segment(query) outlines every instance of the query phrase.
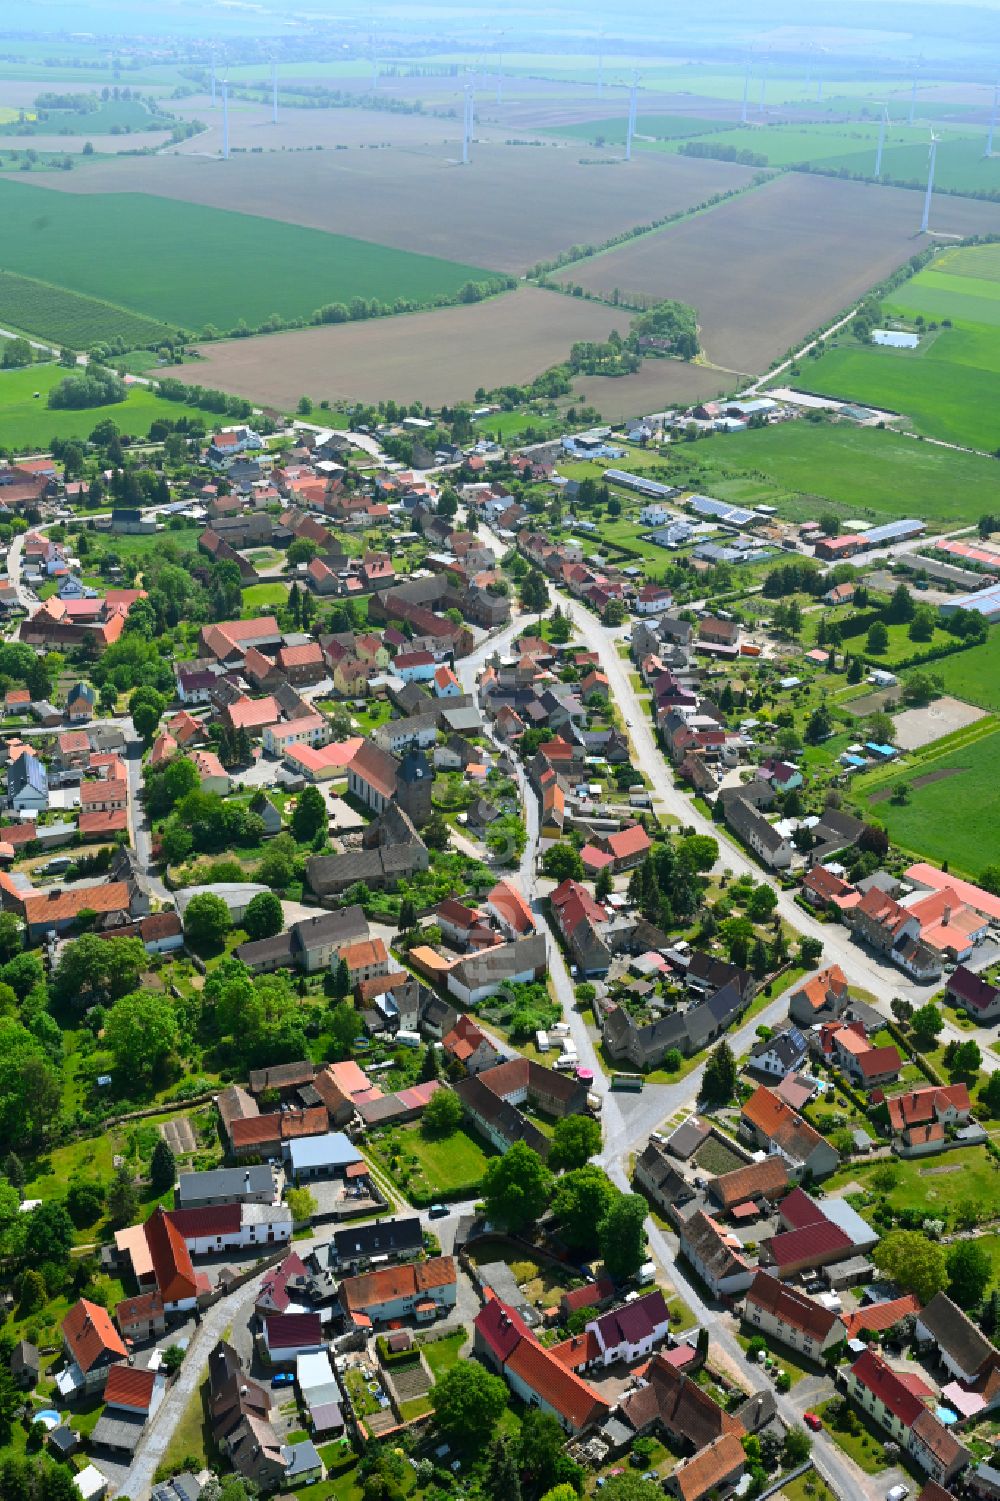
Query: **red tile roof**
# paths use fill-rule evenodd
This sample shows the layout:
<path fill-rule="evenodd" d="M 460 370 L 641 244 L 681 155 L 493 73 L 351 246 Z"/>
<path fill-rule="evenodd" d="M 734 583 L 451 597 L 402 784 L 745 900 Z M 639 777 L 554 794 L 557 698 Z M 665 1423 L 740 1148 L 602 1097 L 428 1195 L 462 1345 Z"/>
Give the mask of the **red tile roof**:
<path fill-rule="evenodd" d="M 340 1295 L 346 1310 L 350 1313 L 368 1310 L 402 1298 L 411 1297 L 434 1288 L 454 1285 L 457 1279 L 454 1257 L 438 1256 L 421 1263 L 413 1263 L 380 1269 L 373 1272 L 345 1279 L 340 1283 Z"/>
<path fill-rule="evenodd" d="M 84 1375 L 105 1355 L 115 1359 L 126 1359 L 127 1350 L 106 1309 L 85 1299 L 80 1299 L 68 1312 L 62 1323 L 63 1334 L 73 1357 Z"/>
<path fill-rule="evenodd" d="M 323 1342 L 321 1319 L 318 1312 L 293 1313 L 276 1313 L 265 1316 L 266 1341 L 270 1350 L 285 1350 L 313 1344 L 320 1346 Z"/>
<path fill-rule="evenodd" d="M 109 1404 L 127 1408 L 135 1412 L 148 1413 L 155 1386 L 155 1373 L 151 1370 L 117 1364 L 109 1371 L 105 1388 L 105 1402 Z"/>
<path fill-rule="evenodd" d="M 921 1308 L 920 1301 L 911 1293 L 879 1303 L 866 1305 L 853 1313 L 845 1314 L 843 1317 L 848 1339 L 854 1339 L 864 1330 L 876 1333 L 892 1328 L 904 1318 L 918 1314 Z"/>
<path fill-rule="evenodd" d="M 967 1113 L 972 1107 L 967 1085 L 961 1083 L 944 1087 L 930 1086 L 913 1091 L 907 1091 L 889 1099 L 888 1104 L 890 1123 L 894 1131 L 900 1131 L 909 1127 L 935 1122 L 940 1114 L 950 1107 L 961 1113 Z"/>
<path fill-rule="evenodd" d="M 785 1325 L 794 1328 L 814 1339 L 824 1340 L 838 1322 L 838 1316 L 810 1298 L 763 1271 L 758 1271 L 746 1295 L 746 1304 L 758 1307 Z"/>
<path fill-rule="evenodd" d="M 554 1409 L 577 1430 L 608 1415 L 609 1405 L 596 1391 L 532 1338 L 522 1338 L 504 1364 L 546 1404 Z"/>
<path fill-rule="evenodd" d="M 851 1374 L 884 1405 L 889 1412 L 907 1427 L 912 1427 L 915 1420 L 925 1409 L 924 1403 L 901 1381 L 897 1375 L 873 1349 L 868 1348 L 851 1367 Z"/>
<path fill-rule="evenodd" d="M 190 1255 L 181 1233 L 160 1205 L 146 1222 L 144 1227 L 158 1289 L 166 1304 L 194 1298 L 198 1289 Z"/>
<path fill-rule="evenodd" d="M 241 1207 L 239 1203 L 216 1205 L 169 1211 L 169 1218 L 185 1241 L 206 1236 L 220 1236 L 237 1233 L 241 1225 Z"/>
<path fill-rule="evenodd" d="M 637 824 L 608 836 L 606 842 L 614 859 L 621 859 L 644 853 L 651 848 L 651 842 L 648 835 L 642 825 Z"/>
<path fill-rule="evenodd" d="M 81 813 L 79 819 L 79 833 L 83 836 L 98 836 L 115 834 L 126 830 L 128 821 L 126 809 L 114 809 L 110 810 Z"/>
<path fill-rule="evenodd" d="M 849 1250 L 853 1244 L 849 1236 L 837 1225 L 827 1220 L 821 1220 L 790 1231 L 778 1232 L 766 1242 L 769 1253 L 780 1273 L 782 1269 L 800 1264 L 819 1265 L 827 1260 L 835 1258 L 838 1252 Z"/>
<path fill-rule="evenodd" d="M 475 1320 L 475 1328 L 478 1334 L 488 1346 L 498 1363 L 503 1365 L 521 1338 L 532 1338 L 530 1331 L 515 1309 L 506 1305 L 487 1289 L 487 1301 Z"/>

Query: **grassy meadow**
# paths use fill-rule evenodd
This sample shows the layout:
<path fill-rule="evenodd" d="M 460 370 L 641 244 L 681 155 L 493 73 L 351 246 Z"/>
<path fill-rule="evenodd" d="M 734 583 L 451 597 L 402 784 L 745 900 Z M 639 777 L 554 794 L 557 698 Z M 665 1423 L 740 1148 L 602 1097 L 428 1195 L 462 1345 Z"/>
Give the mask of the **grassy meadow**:
<path fill-rule="evenodd" d="M 46 405 L 47 393 L 71 372 L 55 363 L 14 370 L 0 370 L 0 447 L 19 453 L 47 447 L 53 438 L 86 439 L 101 420 L 111 418 L 122 432 L 135 436 L 147 436 L 152 422 L 159 419 L 175 420 L 185 416 L 206 422 L 209 414 L 162 398 L 145 386 L 132 386 L 124 402 L 76 410 L 52 409 Z"/>

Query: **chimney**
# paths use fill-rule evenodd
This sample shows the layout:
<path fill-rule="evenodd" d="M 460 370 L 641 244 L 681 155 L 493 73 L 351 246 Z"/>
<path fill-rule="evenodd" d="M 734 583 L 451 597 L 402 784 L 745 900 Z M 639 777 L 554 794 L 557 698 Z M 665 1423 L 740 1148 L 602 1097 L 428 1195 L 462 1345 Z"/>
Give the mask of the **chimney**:
<path fill-rule="evenodd" d="M 952 913 L 952 909 L 950 904 L 946 904 L 943 911 L 943 921 L 945 925 L 950 924 Z"/>

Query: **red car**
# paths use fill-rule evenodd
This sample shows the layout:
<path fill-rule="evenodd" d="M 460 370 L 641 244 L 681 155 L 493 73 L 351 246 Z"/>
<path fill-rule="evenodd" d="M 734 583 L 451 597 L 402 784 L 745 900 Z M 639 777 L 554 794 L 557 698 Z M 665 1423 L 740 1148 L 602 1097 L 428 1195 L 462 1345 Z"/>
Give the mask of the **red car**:
<path fill-rule="evenodd" d="M 820 1431 L 823 1426 L 822 1421 L 818 1414 L 808 1411 L 803 1414 L 803 1420 L 806 1426 L 814 1431 Z"/>

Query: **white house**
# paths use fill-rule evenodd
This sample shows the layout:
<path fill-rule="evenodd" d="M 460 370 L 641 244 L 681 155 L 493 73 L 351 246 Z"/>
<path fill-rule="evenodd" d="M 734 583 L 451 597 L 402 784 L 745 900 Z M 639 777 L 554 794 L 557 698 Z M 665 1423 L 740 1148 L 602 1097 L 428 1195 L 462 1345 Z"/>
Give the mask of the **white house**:
<path fill-rule="evenodd" d="M 171 1213 L 171 1220 L 179 1231 L 192 1257 L 212 1255 L 227 1249 L 247 1249 L 257 1246 L 275 1247 L 290 1241 L 292 1234 L 292 1215 L 287 1205 L 255 1202 L 234 1202 L 226 1204 L 176 1210 Z"/>
<path fill-rule="evenodd" d="M 744 1257 L 739 1241 L 702 1210 L 698 1210 L 681 1226 L 680 1237 L 681 1252 L 716 1297 L 732 1296 L 748 1290 L 753 1280 L 754 1271 Z"/>
<path fill-rule="evenodd" d="M 639 518 L 641 524 L 653 526 L 661 526 L 670 521 L 675 514 L 662 504 L 653 503 L 642 507 Z"/>
<path fill-rule="evenodd" d="M 599 1365 L 607 1366 L 620 1359 L 630 1363 L 648 1357 L 656 1346 L 666 1339 L 670 1328 L 669 1310 L 661 1292 L 657 1289 L 588 1323 L 586 1329 L 593 1331 L 600 1346 Z"/>
<path fill-rule="evenodd" d="M 430 651 L 414 651 L 399 654 L 394 658 L 391 671 L 405 683 L 431 680 L 435 674 L 438 662 Z"/>

